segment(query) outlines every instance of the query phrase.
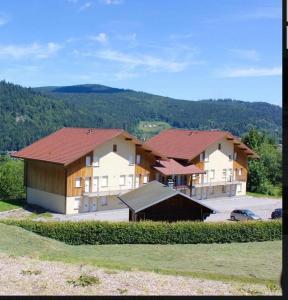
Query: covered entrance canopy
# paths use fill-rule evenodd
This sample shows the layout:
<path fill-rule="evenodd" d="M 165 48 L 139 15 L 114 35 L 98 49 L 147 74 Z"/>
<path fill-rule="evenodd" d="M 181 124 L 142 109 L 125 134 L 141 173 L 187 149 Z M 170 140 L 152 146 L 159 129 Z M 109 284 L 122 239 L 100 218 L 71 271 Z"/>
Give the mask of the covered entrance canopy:
<path fill-rule="evenodd" d="M 212 208 L 203 204 L 178 191 L 174 190 L 167 186 L 155 180 L 123 195 L 117 197 L 126 204 L 130 210 L 130 220 L 137 221 L 147 219 L 157 221 L 169 221 L 192 220 L 203 220 L 212 213 L 217 212 Z"/>

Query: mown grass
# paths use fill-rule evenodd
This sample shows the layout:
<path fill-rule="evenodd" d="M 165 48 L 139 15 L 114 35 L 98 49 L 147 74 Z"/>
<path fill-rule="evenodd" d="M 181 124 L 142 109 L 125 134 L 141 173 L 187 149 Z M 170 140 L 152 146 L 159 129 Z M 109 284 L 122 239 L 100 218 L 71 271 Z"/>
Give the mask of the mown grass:
<path fill-rule="evenodd" d="M 24 203 L 25 205 L 25 200 L 23 199 L 18 199 L 6 200 L 2 199 L 1 201 L 0 199 L 0 212 L 8 211 L 11 210 L 23 207 Z"/>
<path fill-rule="evenodd" d="M 247 243 L 180 245 L 182 244 L 170 245 L 89 245 L 71 246 L 64 243 L 40 236 L 15 226 L 0 224 L 0 252 L 17 256 L 28 256 L 35 259 L 53 261 L 60 261 L 68 263 L 74 263 L 89 264 L 110 269 L 152 271 L 164 274 L 191 276 L 197 278 L 217 280 L 229 282 L 233 281 L 245 283 L 256 283 L 268 285 L 275 284 L 279 285 L 282 261 L 282 241 L 259 242 Z"/>

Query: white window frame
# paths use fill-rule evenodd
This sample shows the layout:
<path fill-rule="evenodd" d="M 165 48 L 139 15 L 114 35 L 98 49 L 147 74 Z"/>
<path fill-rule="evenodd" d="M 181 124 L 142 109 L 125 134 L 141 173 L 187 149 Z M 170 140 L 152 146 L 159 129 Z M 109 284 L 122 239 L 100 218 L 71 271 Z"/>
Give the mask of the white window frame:
<path fill-rule="evenodd" d="M 74 200 L 74 210 L 79 210 L 80 206 L 81 197 L 75 197 Z"/>
<path fill-rule="evenodd" d="M 242 192 L 242 184 L 237 184 L 237 192 Z"/>
<path fill-rule="evenodd" d="M 239 168 L 238 171 L 238 176 L 242 176 L 242 168 Z"/>
<path fill-rule="evenodd" d="M 131 165 L 129 166 L 134 165 L 133 155 L 129 155 L 129 165 Z"/>
<path fill-rule="evenodd" d="M 222 169 L 222 178 L 226 178 L 227 176 L 227 169 Z"/>
<path fill-rule="evenodd" d="M 141 156 L 142 155 L 138 154 L 136 156 L 136 164 L 139 164 L 137 165 L 141 164 Z"/>
<path fill-rule="evenodd" d="M 102 176 L 101 179 L 101 187 L 108 187 L 108 176 Z M 106 184 L 103 184 L 103 179 L 106 179 Z"/>
<path fill-rule="evenodd" d="M 95 167 L 99 167 L 100 165 L 99 161 L 99 157 L 95 156 L 97 157 L 94 157 L 93 166 Z"/>
<path fill-rule="evenodd" d="M 125 186 L 126 182 L 126 176 L 124 175 L 120 175 L 119 178 L 119 185 L 121 186 Z M 120 180 L 123 179 L 123 182 Z"/>
<path fill-rule="evenodd" d="M 86 157 L 86 164 L 87 168 L 89 166 L 91 166 L 91 156 L 89 155 L 87 156 Z"/>
<path fill-rule="evenodd" d="M 237 152 L 234 152 L 234 159 L 236 162 L 237 158 Z"/>
<path fill-rule="evenodd" d="M 213 179 L 215 179 L 215 170 L 213 169 L 212 170 L 211 169 L 209 173 L 210 173 L 210 180 Z M 211 175 L 212 173 L 213 175 L 212 177 Z"/>
<path fill-rule="evenodd" d="M 148 175 L 144 175 L 143 178 L 143 184 L 147 184 L 149 179 Z"/>
<path fill-rule="evenodd" d="M 82 187 L 81 184 L 81 177 L 77 177 L 76 179 L 75 177 L 75 188 L 81 188 Z"/>

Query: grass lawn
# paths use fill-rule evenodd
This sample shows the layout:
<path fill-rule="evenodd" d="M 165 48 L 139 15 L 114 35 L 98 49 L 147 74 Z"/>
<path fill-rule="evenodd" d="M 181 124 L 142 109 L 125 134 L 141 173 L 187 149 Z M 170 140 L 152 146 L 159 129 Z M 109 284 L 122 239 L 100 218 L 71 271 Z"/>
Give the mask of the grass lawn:
<path fill-rule="evenodd" d="M 13 200 L 0 200 L 0 212 L 7 211 L 14 209 L 21 208 L 25 202 L 25 200 L 23 199 L 15 199 Z"/>
<path fill-rule="evenodd" d="M 260 193 L 248 192 L 246 193 L 249 197 L 250 196 L 261 198 L 265 198 L 278 199 L 282 199 L 282 196 L 274 196 L 262 194 Z"/>
<path fill-rule="evenodd" d="M 52 240 L 35 234 L 18 227 L 0 224 L 0 252 L 17 256 L 28 256 L 34 259 L 56 261 L 61 261 L 69 263 L 90 264 L 106 268 L 129 270 L 153 271 L 165 274 L 173 274 L 184 275 L 206 279 L 213 279 L 223 281 L 249 282 L 251 283 L 270 284 L 272 283 L 279 284 L 282 264 L 282 242 L 278 241 L 243 243 L 221 244 L 171 245 L 91 245 L 71 246 L 58 241 Z"/>

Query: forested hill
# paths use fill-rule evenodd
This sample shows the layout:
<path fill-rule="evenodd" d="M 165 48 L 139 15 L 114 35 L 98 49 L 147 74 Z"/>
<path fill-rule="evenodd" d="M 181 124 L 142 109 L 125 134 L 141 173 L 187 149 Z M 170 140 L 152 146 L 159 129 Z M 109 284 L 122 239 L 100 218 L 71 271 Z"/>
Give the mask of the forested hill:
<path fill-rule="evenodd" d="M 259 128 L 280 139 L 282 132 L 282 111 L 281 107 L 263 102 L 247 102 L 228 99 L 191 101 L 179 100 L 131 90 L 113 88 L 100 85 L 84 85 L 61 87 L 26 88 L 2 81 L 0 81 L 0 151 L 17 150 L 46 135 L 64 126 L 103 127 L 123 128 L 141 138 L 143 133 L 142 129 L 139 125 L 141 121 L 162 121 L 158 123 L 174 127 L 196 129 L 217 129 L 228 130 L 239 137 L 253 127 Z"/>

